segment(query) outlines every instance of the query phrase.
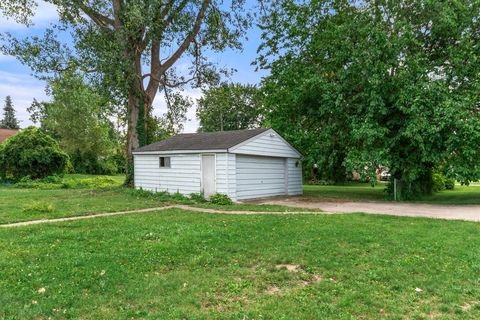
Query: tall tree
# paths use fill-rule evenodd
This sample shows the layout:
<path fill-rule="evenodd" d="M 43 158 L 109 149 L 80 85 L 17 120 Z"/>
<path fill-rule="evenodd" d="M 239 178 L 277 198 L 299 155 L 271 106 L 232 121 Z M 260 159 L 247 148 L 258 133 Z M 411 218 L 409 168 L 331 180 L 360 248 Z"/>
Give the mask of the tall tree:
<path fill-rule="evenodd" d="M 355 169 L 373 177 L 374 169 L 380 165 L 388 166 L 404 199 L 432 192 L 432 169 L 439 164 L 445 165 L 447 175 L 461 181 L 480 179 L 480 107 L 480 1 L 426 1 L 420 0 L 382 1 L 299 1 L 266 1 L 265 8 L 270 8 L 262 23 L 264 41 L 260 49 L 259 66 L 271 69 L 271 75 L 265 82 L 269 120 L 290 138 L 299 142 L 304 153 L 324 153 L 333 163 L 339 161 L 348 170 Z"/>
<path fill-rule="evenodd" d="M 107 161 L 115 152 L 115 139 L 111 136 L 112 126 L 109 119 L 110 113 L 107 111 L 113 109 L 108 105 L 109 101 L 97 93 L 86 83 L 81 75 L 75 74 L 64 74 L 63 77 L 50 82 L 47 91 L 52 97 L 52 102 L 39 102 L 34 100 L 28 110 L 31 114 L 31 120 L 35 123 L 41 125 L 42 130 L 57 140 L 64 151 L 69 155 L 76 172 L 96 174 L 115 173 L 115 167 Z"/>
<path fill-rule="evenodd" d="M 35 37 L 24 39 L 17 39 L 9 34 L 4 34 L 1 48 L 4 53 L 15 56 L 22 62 L 30 66 L 39 77 L 49 76 L 65 69 L 79 69 L 90 74 L 92 81 L 96 81 L 100 88 L 106 88 L 113 99 L 118 99 L 126 105 L 126 117 L 128 126 L 126 148 L 130 160 L 132 151 L 147 141 L 148 117 L 151 113 L 152 103 L 160 89 L 168 94 L 169 89 L 181 87 L 189 83 L 195 86 L 208 82 L 217 82 L 219 74 L 227 71 L 218 69 L 204 55 L 205 51 L 221 51 L 227 48 L 241 48 L 240 40 L 249 24 L 249 18 L 244 9 L 244 0 L 233 0 L 228 4 L 215 0 L 134 0 L 130 1 L 122 0 L 73 1 L 69 0 L 45 0 L 57 6 L 60 17 L 60 24 L 46 30 L 43 37 Z M 20 22 L 27 22 L 35 6 L 35 0 L 5 0 L 0 6 L 0 11 Z M 71 31 L 73 45 L 61 41 L 56 34 L 65 30 Z M 189 62 L 187 71 L 182 73 L 175 66 L 182 59 Z"/>
<path fill-rule="evenodd" d="M 259 89 L 252 85 L 232 84 L 222 84 L 218 86 L 203 90 L 203 96 L 197 100 L 197 117 L 200 121 L 200 126 L 198 130 L 202 132 L 233 130 L 255 128 L 260 126 L 262 121 L 261 108 L 262 97 Z"/>
<path fill-rule="evenodd" d="M 7 96 L 5 100 L 5 104 L 3 110 L 3 118 L 0 122 L 0 128 L 9 129 L 19 129 L 19 123 L 15 115 L 15 111 L 13 105 L 12 100 L 10 96 Z"/>

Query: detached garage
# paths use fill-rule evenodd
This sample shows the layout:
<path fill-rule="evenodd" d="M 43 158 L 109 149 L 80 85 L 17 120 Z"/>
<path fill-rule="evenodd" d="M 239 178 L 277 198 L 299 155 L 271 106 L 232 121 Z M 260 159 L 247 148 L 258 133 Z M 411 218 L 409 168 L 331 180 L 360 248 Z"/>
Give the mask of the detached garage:
<path fill-rule="evenodd" d="M 281 195 L 297 195 L 302 194 L 302 173 L 300 160 L 301 154 L 296 150 L 276 132 L 272 129 L 263 129 L 226 131 L 207 133 L 181 134 L 159 142 L 139 148 L 133 152 L 134 158 L 135 187 L 153 191 L 179 192 L 186 195 L 193 193 L 202 193 L 207 197 L 216 193 L 226 194 L 233 200 L 241 200 Z"/>

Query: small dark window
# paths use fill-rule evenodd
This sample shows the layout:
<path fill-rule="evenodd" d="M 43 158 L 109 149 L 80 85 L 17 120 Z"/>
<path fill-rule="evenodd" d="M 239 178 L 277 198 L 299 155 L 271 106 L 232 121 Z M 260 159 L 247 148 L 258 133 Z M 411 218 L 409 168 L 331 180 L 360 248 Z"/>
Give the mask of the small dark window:
<path fill-rule="evenodd" d="M 168 167 L 166 168 L 170 167 L 170 157 L 160 157 L 159 160 L 159 167 Z"/>

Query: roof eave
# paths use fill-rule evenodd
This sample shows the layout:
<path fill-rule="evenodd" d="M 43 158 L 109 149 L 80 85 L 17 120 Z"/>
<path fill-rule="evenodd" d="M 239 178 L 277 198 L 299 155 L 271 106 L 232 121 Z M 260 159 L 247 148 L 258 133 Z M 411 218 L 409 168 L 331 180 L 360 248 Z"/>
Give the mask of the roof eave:
<path fill-rule="evenodd" d="M 131 153 L 134 155 L 148 155 L 167 154 L 185 154 L 206 153 L 224 153 L 228 152 L 228 149 L 203 149 L 205 150 L 199 149 L 195 149 L 197 150 L 173 150 L 153 151 L 135 151 Z"/>

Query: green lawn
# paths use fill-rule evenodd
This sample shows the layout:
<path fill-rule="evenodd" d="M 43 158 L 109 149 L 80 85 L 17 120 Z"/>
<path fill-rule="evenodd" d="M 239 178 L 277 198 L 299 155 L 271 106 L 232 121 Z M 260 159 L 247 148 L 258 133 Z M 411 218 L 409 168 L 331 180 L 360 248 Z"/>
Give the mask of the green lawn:
<path fill-rule="evenodd" d="M 386 201 L 385 184 L 382 183 L 374 187 L 367 183 L 347 183 L 340 185 L 329 185 L 325 186 L 319 185 L 304 185 L 304 194 L 305 196 L 327 201 Z M 480 204 L 480 185 L 464 186 L 456 185 L 454 190 L 448 190 L 436 193 L 431 196 L 426 197 L 416 202 L 425 203 L 450 204 Z"/>
<path fill-rule="evenodd" d="M 480 223 L 365 215 L 267 216 L 209 215 L 172 209 L 156 213 L 110 217 L 0 230 L 0 319 L 318 319 L 478 319 L 480 315 Z M 279 264 L 297 265 L 295 272 L 275 267 Z"/>
<path fill-rule="evenodd" d="M 228 206 L 223 206 L 208 204 L 199 204 L 189 200 L 172 197 L 158 197 L 144 193 L 140 193 L 121 187 L 124 176 L 110 176 L 115 180 L 115 184 L 106 188 L 48 189 L 16 188 L 12 186 L 0 186 L 0 224 L 50 218 L 56 218 L 106 212 L 121 211 L 163 206 L 178 203 L 184 203 L 206 208 L 226 210 L 276 211 L 314 211 L 311 209 L 291 208 L 275 205 L 236 204 Z M 95 176 L 83 175 L 67 175 L 64 181 L 91 179 Z"/>
<path fill-rule="evenodd" d="M 80 215 L 99 212 L 106 212 L 128 210 L 151 207 L 158 207 L 165 204 L 154 199 L 139 197 L 130 192 L 119 187 L 103 189 L 63 189 L 47 190 L 25 189 L 18 189 L 10 187 L 0 187 L 0 224 L 21 221 Z M 49 212 L 40 212 L 36 210 L 25 211 L 31 206 L 41 206 L 43 205 L 51 205 Z"/>

